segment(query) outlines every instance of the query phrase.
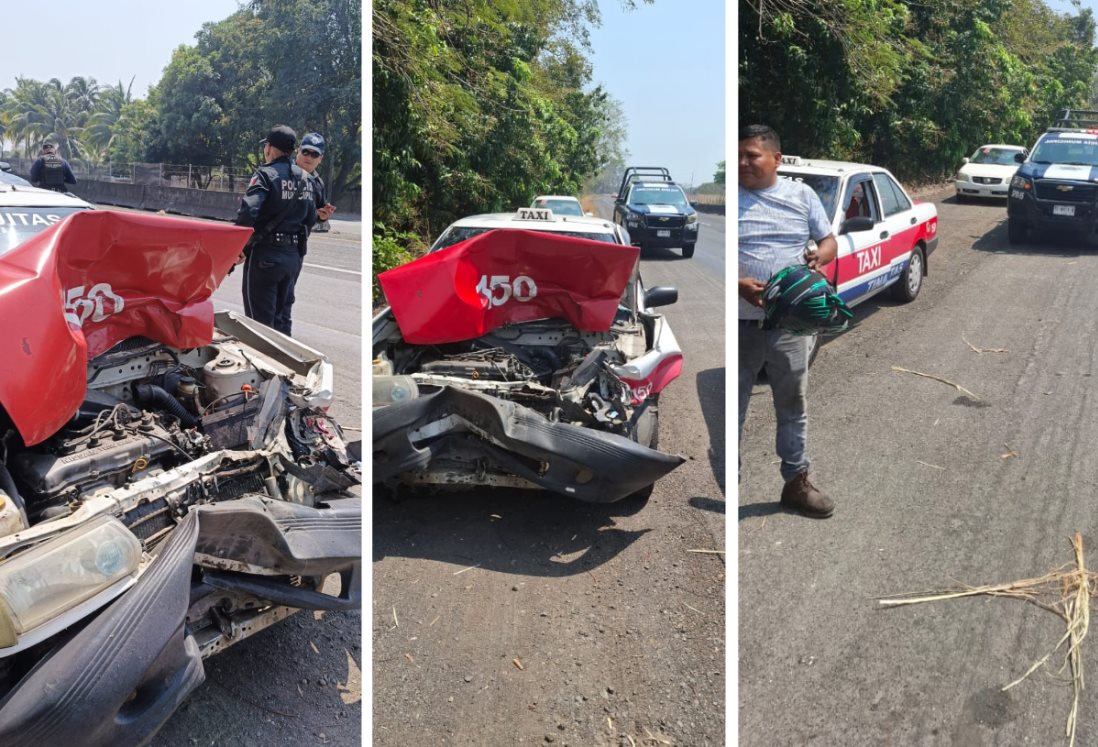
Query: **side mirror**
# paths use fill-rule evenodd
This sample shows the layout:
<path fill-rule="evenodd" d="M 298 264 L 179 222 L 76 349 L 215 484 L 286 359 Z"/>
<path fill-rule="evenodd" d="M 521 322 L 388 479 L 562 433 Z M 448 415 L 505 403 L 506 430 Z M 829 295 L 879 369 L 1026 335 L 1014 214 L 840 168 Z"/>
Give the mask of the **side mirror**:
<path fill-rule="evenodd" d="M 1014 160 L 1018 163 L 1023 163 L 1027 155 L 1023 153 L 1016 153 L 1014 156 Z"/>
<path fill-rule="evenodd" d="M 678 298 L 678 293 L 677 288 L 668 286 L 658 286 L 646 290 L 644 300 L 644 308 L 652 308 L 670 305 L 676 303 Z"/>
<path fill-rule="evenodd" d="M 962 158 L 962 164 L 968 164 L 970 161 L 971 160 L 967 157 L 963 157 L 965 158 Z"/>
<path fill-rule="evenodd" d="M 842 235 L 853 232 L 866 231 L 874 229 L 874 222 L 870 217 L 856 217 L 848 219 L 841 224 L 838 233 Z"/>

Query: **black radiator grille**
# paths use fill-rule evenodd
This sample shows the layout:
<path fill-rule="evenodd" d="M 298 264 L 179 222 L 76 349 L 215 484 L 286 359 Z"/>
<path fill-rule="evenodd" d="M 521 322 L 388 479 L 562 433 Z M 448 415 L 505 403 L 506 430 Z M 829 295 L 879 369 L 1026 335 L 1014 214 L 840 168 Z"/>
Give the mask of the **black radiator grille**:
<path fill-rule="evenodd" d="M 150 503 L 140 505 L 123 514 L 123 522 L 138 539 L 147 544 L 151 540 L 174 526 L 170 507 L 164 499 L 159 499 Z"/>

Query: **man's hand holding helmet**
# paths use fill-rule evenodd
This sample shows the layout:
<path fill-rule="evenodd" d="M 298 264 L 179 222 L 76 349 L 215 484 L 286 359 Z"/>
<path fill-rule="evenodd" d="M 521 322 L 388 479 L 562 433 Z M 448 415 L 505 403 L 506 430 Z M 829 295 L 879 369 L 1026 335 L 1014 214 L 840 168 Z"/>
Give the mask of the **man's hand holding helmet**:
<path fill-rule="evenodd" d="M 766 286 L 765 282 L 752 278 L 740 278 L 738 281 L 739 296 L 750 304 L 761 308 L 763 306 L 762 293 Z"/>

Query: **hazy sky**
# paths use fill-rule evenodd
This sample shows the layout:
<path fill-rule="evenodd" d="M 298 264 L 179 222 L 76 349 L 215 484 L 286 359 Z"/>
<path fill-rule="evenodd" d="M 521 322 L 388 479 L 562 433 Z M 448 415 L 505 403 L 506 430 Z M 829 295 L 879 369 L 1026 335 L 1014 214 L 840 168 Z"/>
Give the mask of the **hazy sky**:
<path fill-rule="evenodd" d="M 602 26 L 591 34 L 595 81 L 622 103 L 630 126 L 626 146 L 630 154 L 627 165 L 667 166 L 675 180 L 685 184 L 711 181 L 718 161 L 725 160 L 724 126 L 725 108 L 725 0 L 658 0 L 629 12 L 622 11 L 620 0 L 600 0 Z"/>
<path fill-rule="evenodd" d="M 620 0 L 600 0 L 603 25 L 592 32 L 594 79 L 622 103 L 629 123 L 629 164 L 667 166 L 677 181 L 699 183 L 711 180 L 717 161 L 724 159 L 725 5 L 724 0 L 659 0 L 630 12 L 622 11 Z M 0 89 L 13 88 L 17 77 L 69 80 L 76 75 L 92 76 L 100 85 L 128 84 L 133 77 L 133 96 L 144 98 L 180 44 L 194 44 L 194 36 L 204 23 L 222 20 L 238 10 L 239 0 L 188 0 L 184 2 L 151 3 L 146 0 L 115 0 L 105 3 L 83 0 L 50 0 L 42 20 L 50 26 L 48 43 L 35 33 L 36 24 L 27 24 L 25 33 L 7 33 L 0 75 Z"/>
<path fill-rule="evenodd" d="M 132 91 L 135 98 L 144 98 L 149 87 L 158 82 L 175 48 L 182 44 L 195 44 L 194 36 L 204 23 L 223 20 L 239 8 L 238 0 L 186 0 L 182 2 L 150 2 L 146 0 L 113 0 L 106 2 L 83 0 L 49 0 L 41 8 L 42 16 L 19 24 L 19 32 L 9 25 L 3 44 L 3 64 L 0 68 L 0 89 L 14 88 L 17 76 L 44 81 L 55 77 L 66 83 L 75 76 L 93 77 L 100 85 L 114 85 L 121 81 L 125 87 L 134 78 Z M 33 14 L 35 5 L 25 6 Z"/>

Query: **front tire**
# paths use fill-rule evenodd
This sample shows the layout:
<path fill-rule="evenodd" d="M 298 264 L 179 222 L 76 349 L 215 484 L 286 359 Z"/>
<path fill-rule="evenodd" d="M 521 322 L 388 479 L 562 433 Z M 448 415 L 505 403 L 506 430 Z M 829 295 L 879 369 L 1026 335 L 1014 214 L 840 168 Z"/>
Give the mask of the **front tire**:
<path fill-rule="evenodd" d="M 695 248 L 695 244 L 690 244 L 682 246 L 682 258 L 687 259 L 691 258 L 694 254 Z"/>
<path fill-rule="evenodd" d="M 913 249 L 907 266 L 900 279 L 892 288 L 892 296 L 897 300 L 903 302 L 910 302 L 915 300 L 919 293 L 925 273 L 925 257 L 921 246 L 917 245 Z"/>

